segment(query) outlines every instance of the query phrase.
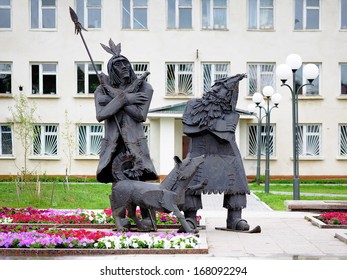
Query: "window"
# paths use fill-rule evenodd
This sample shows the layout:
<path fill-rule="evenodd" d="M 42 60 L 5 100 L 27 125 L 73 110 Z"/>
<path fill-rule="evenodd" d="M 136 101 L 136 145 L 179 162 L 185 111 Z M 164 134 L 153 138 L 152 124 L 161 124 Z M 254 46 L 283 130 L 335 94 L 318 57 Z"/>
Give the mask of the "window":
<path fill-rule="evenodd" d="M 5 28 L 3 29 L 7 29 L 11 28 L 11 0 L 0 0 L 0 29 Z"/>
<path fill-rule="evenodd" d="M 94 69 L 91 63 L 78 63 L 77 66 L 77 93 L 80 94 L 93 94 L 99 84 L 99 81 Z M 98 72 L 102 72 L 102 64 L 96 63 L 95 64 L 96 68 Z"/>
<path fill-rule="evenodd" d="M 52 29 L 56 28 L 56 1 L 54 0 L 32 0 L 30 1 L 31 7 L 31 28 L 34 29 Z"/>
<path fill-rule="evenodd" d="M 79 21 L 82 25 L 83 26 L 89 29 L 97 28 L 101 28 L 101 0 L 77 0 L 76 3 L 76 10 L 78 17 Z"/>
<path fill-rule="evenodd" d="M 166 95 L 193 95 L 193 63 L 166 63 Z"/>
<path fill-rule="evenodd" d="M 125 29 L 147 29 L 147 0 L 122 0 L 122 28 Z"/>
<path fill-rule="evenodd" d="M 347 157 L 347 124 L 340 124 L 339 127 L 339 156 L 342 156 Z"/>
<path fill-rule="evenodd" d="M 307 96 L 318 96 L 319 94 L 319 77 L 321 76 L 319 76 L 314 80 L 313 80 L 312 84 L 304 87 L 297 93 L 299 94 Z M 295 73 L 295 88 L 298 89 L 300 85 L 304 84 L 309 83 L 303 76 L 303 67 L 308 63 L 303 63 L 302 67 L 299 68 Z M 320 69 L 320 64 L 316 64 L 319 69 Z"/>
<path fill-rule="evenodd" d="M 56 94 L 56 90 L 57 86 L 56 82 L 57 80 L 57 74 L 56 72 L 57 64 L 49 63 L 45 64 L 32 64 L 31 67 L 31 72 L 32 94 Z"/>
<path fill-rule="evenodd" d="M 36 125 L 34 126 L 33 149 L 33 155 L 38 156 L 57 156 L 58 152 L 58 125 Z"/>
<path fill-rule="evenodd" d="M 3 124 L 1 124 L 0 127 L 0 156 L 5 156 L 12 155 L 13 153 L 12 131 L 11 126 Z"/>
<path fill-rule="evenodd" d="M 347 0 L 340 0 L 340 28 L 343 29 L 347 29 Z"/>
<path fill-rule="evenodd" d="M 131 63 L 133 69 L 137 77 L 141 76 L 145 71 L 149 71 L 149 63 Z M 147 75 L 146 81 L 148 80 L 148 76 Z"/>
<path fill-rule="evenodd" d="M 340 65 L 341 85 L 341 89 L 340 94 L 342 95 L 346 95 L 347 93 L 347 64 L 342 64 Z"/>
<path fill-rule="evenodd" d="M 219 79 L 224 78 L 230 75 L 230 64 L 228 63 L 204 63 L 202 64 L 203 74 L 203 92 L 207 92 L 211 87 L 215 81 Z"/>
<path fill-rule="evenodd" d="M 249 63 L 247 72 L 248 71 L 247 75 L 248 79 L 247 78 L 248 84 L 248 95 L 252 95 L 256 92 L 262 92 L 262 89 L 266 86 L 271 86 L 275 89 L 275 64 L 273 63 Z"/>
<path fill-rule="evenodd" d="M 12 65 L 9 63 L 0 63 L 0 94 L 3 93 L 11 93 L 12 83 Z"/>
<path fill-rule="evenodd" d="M 248 28 L 251 29 L 272 29 L 274 28 L 273 24 L 274 18 L 273 20 L 274 12 L 273 0 L 249 0 L 248 3 Z"/>
<path fill-rule="evenodd" d="M 227 0 L 202 0 L 202 29 L 226 29 L 227 27 Z"/>
<path fill-rule="evenodd" d="M 298 151 L 300 156 L 319 156 L 321 153 L 321 126 L 317 124 L 306 125 L 304 124 L 302 125 L 298 125 L 297 131 L 298 137 Z"/>
<path fill-rule="evenodd" d="M 295 0 L 295 19 L 294 26 L 295 30 L 305 30 L 312 29 L 310 30 L 319 29 L 320 21 L 320 0 Z"/>
<path fill-rule="evenodd" d="M 168 12 L 167 18 L 168 22 L 167 25 L 169 29 L 191 29 L 192 27 L 192 0 L 167 0 L 167 4 Z"/>
<path fill-rule="evenodd" d="M 258 141 L 258 125 L 249 125 L 248 128 L 248 156 L 253 157 L 257 157 Z M 260 129 L 261 129 L 260 134 L 260 152 L 261 156 L 265 156 L 266 154 L 266 126 L 262 125 Z M 275 154 L 274 139 L 274 130 L 275 130 L 273 125 L 270 125 L 269 144 L 269 152 L 270 156 L 274 156 Z"/>
<path fill-rule="evenodd" d="M 104 126 L 102 125 L 80 125 L 78 128 L 78 155 L 83 156 L 96 156 L 100 154 L 101 146 L 101 139 L 103 138 L 104 134 Z"/>

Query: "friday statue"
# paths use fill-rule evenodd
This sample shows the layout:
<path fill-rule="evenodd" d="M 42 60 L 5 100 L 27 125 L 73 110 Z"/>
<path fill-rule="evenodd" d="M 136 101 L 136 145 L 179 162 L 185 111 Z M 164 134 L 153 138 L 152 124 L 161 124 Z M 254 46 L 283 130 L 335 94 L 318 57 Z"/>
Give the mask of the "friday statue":
<path fill-rule="evenodd" d="M 235 140 L 235 133 L 239 118 L 239 114 L 236 111 L 236 104 L 238 99 L 239 85 L 239 81 L 246 77 L 245 73 L 218 80 L 214 83 L 210 90 L 204 93 L 202 98 L 195 99 L 188 101 L 183 116 L 183 128 L 184 132 L 190 139 L 189 149 L 187 158 L 192 158 L 204 155 L 205 159 L 203 163 L 199 167 L 198 171 L 191 181 L 191 185 L 195 185 L 208 178 L 208 184 L 204 189 L 187 194 L 185 200 L 185 204 L 181 206 L 185 216 L 189 221 L 194 220 L 198 210 L 202 208 L 201 194 L 224 193 L 224 198 L 223 207 L 228 209 L 226 224 L 226 229 L 241 231 L 249 231 L 249 223 L 244 219 L 242 219 L 242 209 L 246 207 L 246 194 L 250 193 L 244 168 L 240 153 Z"/>

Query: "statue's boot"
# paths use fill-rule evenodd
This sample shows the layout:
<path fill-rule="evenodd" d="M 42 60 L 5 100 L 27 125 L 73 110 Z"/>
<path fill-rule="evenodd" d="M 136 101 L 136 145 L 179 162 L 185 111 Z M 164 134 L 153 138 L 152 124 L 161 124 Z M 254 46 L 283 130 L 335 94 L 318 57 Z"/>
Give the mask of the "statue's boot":
<path fill-rule="evenodd" d="M 248 231 L 250 227 L 247 221 L 246 220 L 241 218 L 242 210 L 236 210 L 228 209 L 228 214 L 226 222 L 227 224 L 227 228 L 229 229 L 243 231 Z"/>
<path fill-rule="evenodd" d="M 190 210 L 188 211 L 184 211 L 184 215 L 187 222 L 192 229 L 196 229 L 197 227 L 197 222 L 196 218 L 197 212 L 196 210 Z M 183 227 L 184 226 L 180 226 L 180 228 L 178 230 L 179 234 L 181 232 L 185 232 L 185 231 Z"/>

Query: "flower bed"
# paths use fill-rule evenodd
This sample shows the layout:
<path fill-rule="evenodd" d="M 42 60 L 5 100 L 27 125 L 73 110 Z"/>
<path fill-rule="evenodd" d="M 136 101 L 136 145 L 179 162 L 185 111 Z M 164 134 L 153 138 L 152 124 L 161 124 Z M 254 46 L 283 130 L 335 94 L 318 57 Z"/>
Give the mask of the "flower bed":
<path fill-rule="evenodd" d="M 114 225 L 114 221 L 111 210 L 110 208 L 99 211 L 84 210 L 80 209 L 74 210 L 40 209 L 35 209 L 31 207 L 16 209 L 14 208 L 0 207 L 0 224 L 14 223 L 18 224 L 19 223 L 56 224 L 71 224 L 75 225 L 82 224 L 105 225 Z M 160 212 L 157 212 L 157 224 L 162 225 L 174 225 L 178 226 L 179 222 L 176 216 Z M 140 218 L 140 210 L 137 210 L 137 214 Z M 197 215 L 198 222 L 202 218 Z"/>
<path fill-rule="evenodd" d="M 199 243 L 199 238 L 191 234 L 180 234 L 171 232 L 167 232 L 155 234 L 145 233 L 145 234 L 126 232 L 128 233 L 118 233 L 103 231 L 91 231 L 83 229 L 59 229 L 43 228 L 28 226 L 22 226 L 0 225 L 0 248 L 86 248 L 109 249 L 127 249 L 136 248 L 148 249 L 152 248 L 173 249 L 184 249 L 197 247 Z"/>
<path fill-rule="evenodd" d="M 347 225 L 347 212 L 326 212 L 326 213 L 319 215 L 317 218 L 321 221 L 327 224 L 334 225 Z"/>

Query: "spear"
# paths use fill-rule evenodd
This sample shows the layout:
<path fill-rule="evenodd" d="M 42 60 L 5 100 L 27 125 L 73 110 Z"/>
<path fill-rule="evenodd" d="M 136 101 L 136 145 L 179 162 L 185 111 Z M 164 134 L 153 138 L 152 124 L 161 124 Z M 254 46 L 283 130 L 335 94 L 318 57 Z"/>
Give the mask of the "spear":
<path fill-rule="evenodd" d="M 106 88 L 104 83 L 101 78 L 99 73 L 98 72 L 93 59 L 90 52 L 83 35 L 81 30 L 87 31 L 78 20 L 78 17 L 75 11 L 70 7 L 69 7 L 71 19 L 75 25 L 75 34 L 79 34 L 82 40 L 91 62 L 98 79 L 99 82 L 105 94 L 110 95 L 110 94 Z M 135 157 L 130 151 L 127 145 L 125 145 L 126 153 L 122 153 L 120 156 L 119 160 L 121 161 L 121 164 L 129 161 L 134 168 L 135 162 Z M 131 176 L 129 177 L 135 177 L 142 174 L 141 170 L 139 174 L 134 173 L 134 169 L 129 169 L 131 170 L 122 170 L 122 173 L 126 173 L 127 174 Z M 116 116 L 114 116 L 114 119 L 118 129 L 119 133 L 119 134 L 123 139 L 124 140 L 121 129 L 120 125 Z M 146 78 L 149 73 L 150 72 L 145 72 L 137 81 L 138 85 Z"/>

